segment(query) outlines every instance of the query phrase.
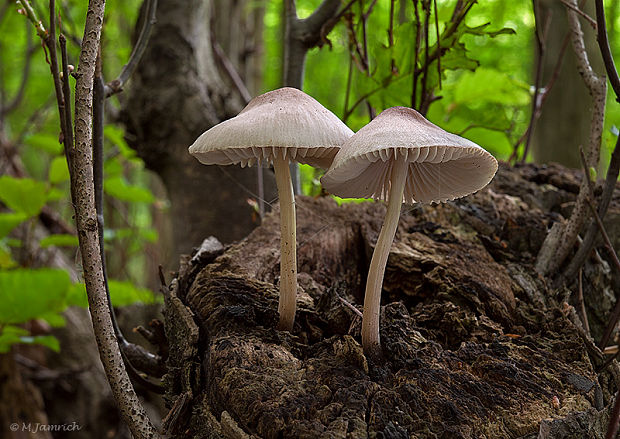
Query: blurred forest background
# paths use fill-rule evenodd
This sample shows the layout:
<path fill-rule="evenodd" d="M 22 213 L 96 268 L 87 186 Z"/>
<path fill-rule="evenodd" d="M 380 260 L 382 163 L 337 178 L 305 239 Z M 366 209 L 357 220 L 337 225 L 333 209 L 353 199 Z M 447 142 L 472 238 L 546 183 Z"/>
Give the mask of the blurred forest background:
<path fill-rule="evenodd" d="M 560 1 L 510 2 L 498 0 L 342 1 L 336 14 L 321 30 L 319 38 L 302 44 L 308 50 L 304 75 L 292 75 L 285 62 L 284 43 L 287 39 L 285 2 L 261 0 L 159 1 L 150 41 L 136 71 L 122 90 L 106 101 L 104 136 L 104 180 L 105 242 L 112 300 L 116 307 L 159 301 L 157 269 L 159 265 L 174 272 L 180 254 L 189 252 L 210 234 L 227 243 L 243 238 L 260 221 L 262 210 L 275 201 L 273 173 L 265 167 L 260 190 L 256 169 L 203 167 L 185 151 L 196 137 L 211 126 L 238 113 L 251 97 L 285 85 L 300 86 L 356 131 L 385 108 L 398 105 L 416 107 L 438 126 L 473 140 L 501 160 L 556 162 L 579 168 L 578 146 L 587 144 L 590 98 L 577 72 L 570 45 L 566 46 L 566 10 Z M 68 324 L 61 312 L 73 305 L 87 305 L 79 270 L 78 242 L 72 219 L 68 169 L 59 136 L 60 131 L 47 50 L 15 1 L 1 0 L 0 9 L 0 202 L 0 352 L 6 352 L 15 344 L 42 344 L 58 352 L 60 344 L 49 328 Z M 129 58 L 150 3 L 139 0 L 108 1 L 100 51 L 103 80 L 113 80 Z M 87 3 L 75 0 L 59 0 L 55 11 L 67 41 L 68 63 L 76 66 Z M 604 171 L 617 136 L 620 108 L 611 97 L 607 107 L 599 173 Z M 609 38 L 614 54 L 620 53 L 620 3 L 610 0 L 605 2 Z M 319 171 L 303 164 L 299 170 L 299 193 L 320 195 Z M 582 25 L 592 46 L 590 56 L 596 71 L 604 73 L 592 28 L 584 21 Z M 320 6 L 321 0 L 296 0 L 298 17 L 306 18 Z M 47 2 L 31 2 L 46 27 L 49 19 Z"/>

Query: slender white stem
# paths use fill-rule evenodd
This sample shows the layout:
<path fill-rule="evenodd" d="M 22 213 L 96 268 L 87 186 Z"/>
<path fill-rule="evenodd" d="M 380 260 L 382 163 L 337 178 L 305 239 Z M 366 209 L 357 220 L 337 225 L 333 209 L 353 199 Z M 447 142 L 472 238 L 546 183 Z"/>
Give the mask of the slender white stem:
<path fill-rule="evenodd" d="M 385 219 L 374 250 L 369 269 L 365 293 L 362 323 L 362 343 L 365 354 L 375 360 L 382 356 L 381 352 L 379 328 L 379 318 L 382 287 L 385 269 L 389 253 L 395 234 L 398 225 L 404 190 L 409 165 L 405 157 L 399 157 L 396 151 L 391 174 L 391 189 Z"/>
<path fill-rule="evenodd" d="M 281 157 L 275 157 L 273 162 L 280 204 L 281 250 L 280 294 L 278 310 L 280 318 L 278 329 L 290 331 L 292 330 L 295 317 L 296 307 L 297 279 L 296 242 L 296 230 L 295 203 L 288 159 Z"/>

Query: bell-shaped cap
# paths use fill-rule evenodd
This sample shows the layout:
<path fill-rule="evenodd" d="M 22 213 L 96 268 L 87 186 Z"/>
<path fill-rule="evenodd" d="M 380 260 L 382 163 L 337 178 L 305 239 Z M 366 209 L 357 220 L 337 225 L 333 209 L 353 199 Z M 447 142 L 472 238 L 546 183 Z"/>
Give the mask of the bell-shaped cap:
<path fill-rule="evenodd" d="M 394 160 L 406 160 L 409 164 L 403 199 L 404 203 L 423 202 L 442 202 L 471 194 L 487 185 L 497 171 L 498 163 L 492 155 L 476 144 L 464 138 L 447 132 L 433 124 L 413 109 L 404 107 L 393 107 L 384 111 L 345 142 L 335 157 L 331 167 L 321 179 L 323 185 L 330 193 L 347 198 L 372 198 L 385 200 L 389 199 L 391 170 Z"/>
<path fill-rule="evenodd" d="M 201 135 L 189 148 L 189 152 L 204 164 L 228 165 L 232 164 L 251 165 L 256 161 L 269 163 L 276 155 L 302 163 L 324 168 L 328 168 L 339 148 L 353 133 L 340 119 L 313 98 L 298 89 L 285 87 L 257 96 L 236 116 L 213 127 Z"/>

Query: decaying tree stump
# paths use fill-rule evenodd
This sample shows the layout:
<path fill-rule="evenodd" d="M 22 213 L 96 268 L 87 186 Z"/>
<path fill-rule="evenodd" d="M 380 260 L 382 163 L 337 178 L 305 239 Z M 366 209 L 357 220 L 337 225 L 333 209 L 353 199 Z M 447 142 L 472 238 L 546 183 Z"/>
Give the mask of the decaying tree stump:
<path fill-rule="evenodd" d="M 534 260 L 551 223 L 569 211 L 579 186 L 579 174 L 560 167 L 527 165 L 519 168 L 502 167 L 490 187 L 468 198 L 440 205 L 405 206 L 386 269 L 381 320 L 381 337 L 386 361 L 374 365 L 367 360 L 360 345 L 360 311 L 369 261 L 383 220 L 385 205 L 371 202 L 338 206 L 331 198 L 297 198 L 299 279 L 298 310 L 293 333 L 276 331 L 279 269 L 279 227 L 277 210 L 245 240 L 224 249 L 211 240 L 192 258 L 186 258 L 166 294 L 165 315 L 170 347 L 166 394 L 171 410 L 163 425 L 173 437 L 244 438 L 250 437 L 359 438 L 602 438 L 620 373 L 616 362 L 597 375 L 604 358 L 585 332 L 572 305 L 574 299 L 568 287 L 556 292 L 533 268 Z M 614 301 L 610 269 L 596 256 L 585 266 L 584 289 L 593 335 L 597 340 Z M 617 195 L 606 219 L 611 224 L 620 217 L 620 204 Z M 617 245 L 620 232 L 613 232 Z"/>

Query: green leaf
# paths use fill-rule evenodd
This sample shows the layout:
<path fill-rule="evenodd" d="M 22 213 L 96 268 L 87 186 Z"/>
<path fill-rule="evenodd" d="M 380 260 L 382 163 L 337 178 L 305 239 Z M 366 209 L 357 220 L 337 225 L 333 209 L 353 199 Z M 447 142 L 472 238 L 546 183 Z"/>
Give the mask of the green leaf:
<path fill-rule="evenodd" d="M 0 334 L 0 353 L 7 353 L 10 349 L 12 345 L 19 344 L 36 344 L 45 346 L 57 352 L 60 351 L 60 345 L 58 340 L 55 336 L 49 335 L 42 335 L 34 336 L 30 335 L 28 331 L 19 327 L 9 325 L 4 327 Z"/>
<path fill-rule="evenodd" d="M 118 126 L 112 125 L 106 125 L 104 128 L 104 137 L 113 144 L 117 146 L 122 156 L 128 159 L 135 158 L 136 156 L 136 152 L 128 146 L 124 138 L 124 130 Z"/>
<path fill-rule="evenodd" d="M 104 180 L 104 189 L 107 194 L 116 198 L 122 201 L 152 203 L 155 198 L 150 190 L 139 186 L 128 184 L 123 177 L 118 176 Z"/>
<path fill-rule="evenodd" d="M 58 156 L 53 159 L 50 165 L 48 178 L 51 183 L 54 184 L 69 180 L 70 176 L 66 160 L 64 156 Z"/>
<path fill-rule="evenodd" d="M 455 101 L 461 103 L 471 103 L 490 102 L 505 105 L 516 105 L 514 106 L 527 105 L 530 101 L 529 92 L 525 90 L 508 76 L 507 74 L 490 68 L 479 68 L 474 72 L 464 72 L 455 89 Z"/>
<path fill-rule="evenodd" d="M 27 219 L 28 219 L 28 215 L 20 212 L 16 213 L 12 212 L 6 213 L 0 213 L 0 240 L 6 236 L 18 225 Z"/>
<path fill-rule="evenodd" d="M 118 157 L 113 157 L 105 161 L 104 166 L 105 179 L 110 179 L 114 177 L 122 176 L 123 172 L 123 167 Z"/>
<path fill-rule="evenodd" d="M 126 306 L 138 302 L 151 304 L 160 301 L 159 296 L 155 296 L 153 292 L 148 289 L 136 287 L 135 285 L 127 281 L 123 281 L 109 280 L 109 286 L 111 299 L 113 306 Z"/>
<path fill-rule="evenodd" d="M 71 283 L 69 274 L 64 270 L 43 268 L 44 269 L 18 269 L 7 271 L 0 271 L 0 324 L 11 324 L 22 323 L 46 315 L 63 311 L 66 307 L 66 299 Z"/>
<path fill-rule="evenodd" d="M 489 36 L 493 38 L 499 35 L 506 34 L 510 35 L 517 34 L 515 30 L 511 28 L 502 28 L 498 30 L 494 31 L 487 31 L 486 29 L 491 23 L 486 23 L 478 26 L 471 27 L 464 25 L 463 29 L 463 33 L 466 33 L 474 35 L 484 35 Z"/>
<path fill-rule="evenodd" d="M 57 201 L 63 199 L 67 196 L 66 192 L 59 189 L 55 187 L 53 187 L 48 191 L 47 195 L 48 201 Z"/>
<path fill-rule="evenodd" d="M 7 247 L 6 247 L 4 243 L 0 242 L 0 269 L 6 269 L 15 267 L 17 264 L 13 259 L 11 254 Z"/>
<path fill-rule="evenodd" d="M 0 331 L 0 353 L 6 353 L 10 350 L 11 346 L 15 344 L 20 343 L 22 336 L 26 336 L 30 333 L 28 331 L 22 328 L 10 325 L 8 325 L 3 327 Z"/>
<path fill-rule="evenodd" d="M 442 70 L 456 70 L 461 69 L 474 71 L 479 65 L 479 61 L 469 58 L 467 55 L 467 51 L 464 44 L 460 43 L 455 43 L 452 48 L 445 53 L 441 58 L 441 66 Z"/>
<path fill-rule="evenodd" d="M 75 283 L 70 286 L 68 292 L 66 300 L 68 306 L 77 306 L 85 308 L 88 307 L 88 302 L 87 295 L 84 283 Z"/>
<path fill-rule="evenodd" d="M 44 346 L 56 352 L 60 352 L 60 345 L 59 341 L 55 336 L 51 335 L 39 335 L 37 336 L 26 336 L 20 337 L 20 343 L 27 344 L 35 344 Z"/>
<path fill-rule="evenodd" d="M 596 181 L 597 177 L 597 172 L 595 168 L 593 167 L 589 167 L 589 179 L 594 182 Z"/>
<path fill-rule="evenodd" d="M 61 327 L 65 326 L 66 322 L 65 318 L 61 315 L 56 313 L 48 313 L 50 314 L 45 314 L 39 317 L 41 319 L 46 321 L 50 326 L 55 327 Z"/>
<path fill-rule="evenodd" d="M 8 176 L 2 176 L 0 179 L 0 200 L 10 208 L 15 211 L 24 213 L 30 217 L 37 215 L 45 204 L 47 200 L 47 188 L 45 183 L 26 178 L 15 178 Z"/>
<path fill-rule="evenodd" d="M 78 237 L 73 235 L 67 234 L 53 234 L 55 235 L 50 235 L 44 238 L 39 241 L 39 246 L 42 248 L 46 248 L 50 246 L 65 247 L 77 247 L 79 243 L 78 241 Z"/>
<path fill-rule="evenodd" d="M 26 144 L 50 153 L 57 155 L 62 152 L 63 148 L 59 141 L 58 137 L 50 134 L 42 133 L 38 133 L 28 136 L 25 140 Z"/>
<path fill-rule="evenodd" d="M 139 239 L 143 240 L 147 242 L 156 242 L 158 238 L 158 233 L 154 228 L 148 227 L 140 227 L 138 228 L 128 228 L 106 229 L 104 231 L 104 241 L 109 242 L 120 239 L 124 239 L 129 238 Z"/>

